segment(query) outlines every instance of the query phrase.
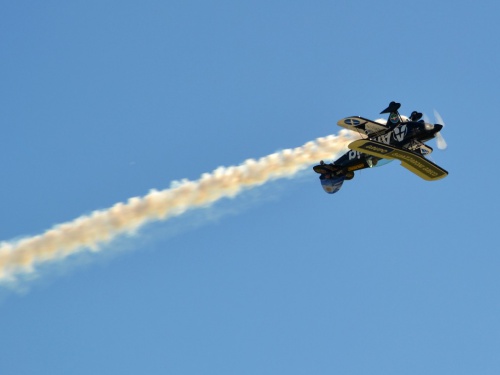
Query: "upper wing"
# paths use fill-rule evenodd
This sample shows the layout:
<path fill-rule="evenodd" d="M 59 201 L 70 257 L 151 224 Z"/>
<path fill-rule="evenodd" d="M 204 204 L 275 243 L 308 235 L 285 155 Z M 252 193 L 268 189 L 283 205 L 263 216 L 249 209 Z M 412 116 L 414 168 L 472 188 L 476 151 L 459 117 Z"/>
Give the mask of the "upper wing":
<path fill-rule="evenodd" d="M 370 140 L 357 140 L 348 145 L 349 148 L 367 154 L 386 159 L 397 159 L 401 161 L 401 165 L 425 180 L 432 181 L 446 177 L 449 173 L 442 168 L 421 156 L 412 152 L 393 146 Z"/>
<path fill-rule="evenodd" d="M 350 130 L 355 131 L 368 136 L 372 136 L 376 133 L 383 133 L 388 130 L 392 129 L 384 124 L 383 124 L 358 116 L 351 116 L 338 121 L 338 125 L 342 127 Z"/>

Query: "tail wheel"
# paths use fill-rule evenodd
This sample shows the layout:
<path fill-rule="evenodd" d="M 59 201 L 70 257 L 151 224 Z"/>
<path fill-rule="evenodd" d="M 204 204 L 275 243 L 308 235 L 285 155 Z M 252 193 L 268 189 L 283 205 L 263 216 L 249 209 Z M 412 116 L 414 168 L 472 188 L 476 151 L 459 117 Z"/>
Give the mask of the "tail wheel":
<path fill-rule="evenodd" d="M 347 172 L 345 176 L 345 180 L 351 180 L 353 179 L 355 175 L 353 171 L 348 171 L 350 172 Z"/>

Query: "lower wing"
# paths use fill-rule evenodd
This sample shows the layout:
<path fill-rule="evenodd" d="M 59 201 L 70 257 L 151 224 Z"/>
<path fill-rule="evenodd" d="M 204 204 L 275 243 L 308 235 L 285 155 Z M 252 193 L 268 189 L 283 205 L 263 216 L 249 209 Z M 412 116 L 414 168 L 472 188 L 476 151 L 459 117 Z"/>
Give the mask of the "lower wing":
<path fill-rule="evenodd" d="M 348 145 L 349 148 L 363 153 L 386 159 L 397 159 L 401 161 L 401 165 L 425 180 L 432 181 L 441 179 L 447 176 L 448 172 L 442 168 L 421 156 L 407 150 L 401 148 L 370 140 L 356 140 Z"/>

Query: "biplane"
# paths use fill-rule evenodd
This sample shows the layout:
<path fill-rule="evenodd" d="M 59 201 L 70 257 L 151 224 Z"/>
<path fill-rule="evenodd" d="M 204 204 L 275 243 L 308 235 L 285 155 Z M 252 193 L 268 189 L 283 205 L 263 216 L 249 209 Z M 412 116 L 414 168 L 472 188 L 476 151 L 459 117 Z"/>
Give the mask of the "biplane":
<path fill-rule="evenodd" d="M 358 116 L 347 117 L 337 122 L 339 126 L 359 133 L 362 138 L 352 142 L 347 146 L 351 149 L 333 163 L 328 164 L 322 161 L 312 169 L 320 175 L 320 181 L 323 188 L 327 193 L 332 194 L 340 190 L 344 181 L 353 179 L 356 171 L 383 165 L 392 160 L 397 159 L 401 161 L 401 165 L 423 179 L 430 181 L 438 180 L 447 176 L 448 172 L 428 159 L 427 157 L 434 150 L 424 142 L 437 138 L 437 146 L 442 149 L 446 148 L 446 143 L 440 133 L 443 128 L 443 124 L 432 124 L 422 120 L 423 114 L 414 110 L 409 117 L 401 116 L 398 111 L 401 105 L 392 101 L 387 108 L 383 110 L 380 114 L 389 114 L 387 121 L 374 121 Z"/>

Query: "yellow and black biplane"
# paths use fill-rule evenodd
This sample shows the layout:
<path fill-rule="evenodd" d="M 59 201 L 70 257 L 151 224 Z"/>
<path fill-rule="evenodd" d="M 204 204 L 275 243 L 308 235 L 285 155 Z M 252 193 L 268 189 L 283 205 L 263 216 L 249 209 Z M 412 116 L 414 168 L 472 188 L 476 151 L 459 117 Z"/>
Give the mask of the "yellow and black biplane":
<path fill-rule="evenodd" d="M 355 171 L 382 165 L 392 160 L 397 159 L 401 161 L 401 165 L 425 180 L 432 181 L 441 179 L 447 176 L 448 172 L 426 158 L 434 150 L 423 142 L 436 138 L 438 147 L 442 149 L 446 148 L 446 144 L 440 132 L 443 128 L 443 124 L 431 124 L 422 120 L 423 114 L 416 111 L 412 112 L 409 118 L 400 115 L 398 111 L 401 105 L 393 101 L 380 114 L 390 114 L 387 121 L 377 122 L 358 116 L 348 117 L 338 121 L 338 125 L 361 134 L 362 138 L 352 142 L 348 146 L 350 150 L 334 162 L 329 164 L 323 162 L 313 167 L 314 171 L 320 174 L 320 179 L 323 189 L 328 193 L 332 194 L 339 191 L 344 181 L 354 178 Z"/>

